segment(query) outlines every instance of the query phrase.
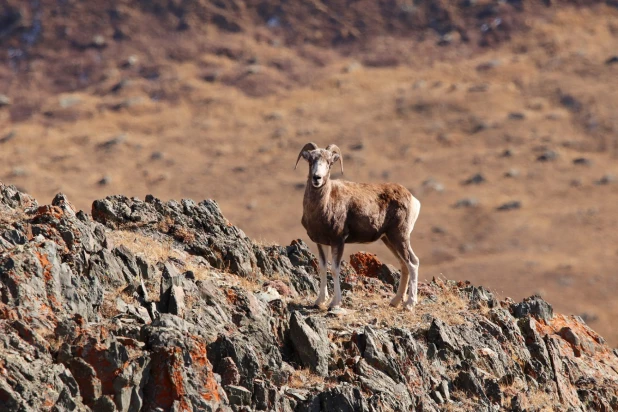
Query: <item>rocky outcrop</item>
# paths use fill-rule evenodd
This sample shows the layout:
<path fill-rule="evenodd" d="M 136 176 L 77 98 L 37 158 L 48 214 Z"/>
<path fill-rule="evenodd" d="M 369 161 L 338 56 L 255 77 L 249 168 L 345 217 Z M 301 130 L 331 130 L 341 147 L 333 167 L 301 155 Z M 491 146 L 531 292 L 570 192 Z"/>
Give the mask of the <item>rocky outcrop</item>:
<path fill-rule="evenodd" d="M 388 307 L 388 297 L 399 278 L 396 270 L 380 263 L 375 256 L 356 254 L 342 274 L 346 314 L 323 312 L 309 306 L 316 293 L 317 261 L 300 239 L 286 247 L 258 245 L 225 219 L 215 201 L 163 202 L 150 196 L 144 201 L 115 196 L 93 202 L 92 215 L 74 209 L 64 195 L 57 195 L 50 205 L 40 206 L 29 196 L 0 183 L 0 402 L 6 411 L 56 411 L 251 410 L 278 411 L 541 410 L 614 410 L 618 408 L 618 354 L 578 317 L 555 314 L 549 304 L 536 295 L 519 303 L 507 299 L 499 302 L 488 290 L 462 282 L 434 280 L 419 287 L 420 302 L 413 315 Z"/>

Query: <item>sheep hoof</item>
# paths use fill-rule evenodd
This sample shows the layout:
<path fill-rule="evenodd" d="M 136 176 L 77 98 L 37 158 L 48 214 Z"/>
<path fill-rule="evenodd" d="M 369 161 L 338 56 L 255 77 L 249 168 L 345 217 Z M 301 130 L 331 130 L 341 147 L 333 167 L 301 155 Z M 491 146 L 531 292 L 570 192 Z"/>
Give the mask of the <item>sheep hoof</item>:
<path fill-rule="evenodd" d="M 408 311 L 413 312 L 416 305 L 414 302 L 406 302 L 403 307 L 404 310 Z"/>
<path fill-rule="evenodd" d="M 329 305 L 329 309 L 339 309 L 341 304 L 341 301 L 332 301 Z"/>
<path fill-rule="evenodd" d="M 325 299 L 323 300 L 318 299 L 318 300 L 315 301 L 313 306 L 316 308 L 318 308 L 323 307 L 326 301 Z"/>
<path fill-rule="evenodd" d="M 402 299 L 398 297 L 394 297 L 390 302 L 390 306 L 395 307 L 396 307 L 401 303 Z"/>
<path fill-rule="evenodd" d="M 330 308 L 328 312 L 329 316 L 340 317 L 346 316 L 348 312 L 346 309 L 342 308 L 339 306 L 335 307 Z"/>

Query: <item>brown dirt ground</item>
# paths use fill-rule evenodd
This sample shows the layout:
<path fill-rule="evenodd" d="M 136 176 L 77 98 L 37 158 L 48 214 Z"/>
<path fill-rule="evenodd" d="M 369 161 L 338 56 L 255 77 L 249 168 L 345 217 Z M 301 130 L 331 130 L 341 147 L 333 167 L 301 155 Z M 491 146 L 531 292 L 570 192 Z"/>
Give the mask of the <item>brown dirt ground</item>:
<path fill-rule="evenodd" d="M 618 54 L 618 9 L 602 5 L 580 9 L 566 7 L 526 20 L 527 29 L 511 34 L 511 40 L 481 51 L 471 46 L 436 47 L 436 38 L 421 40 L 380 36 L 371 41 L 367 49 L 385 47 L 401 64 L 381 68 L 358 64 L 360 54 L 342 55 L 312 46 L 283 47 L 245 35 L 210 31 L 210 44 L 226 45 L 228 52 L 219 55 L 180 36 L 160 40 L 167 45 L 179 43 L 177 55 L 147 51 L 129 45 L 105 55 L 111 62 L 95 84 L 61 93 L 39 86 L 50 76 L 61 79 L 66 67 L 47 70 L 42 58 L 29 69 L 28 82 L 5 80 L 13 105 L 0 109 L 0 139 L 14 134 L 0 145 L 0 179 L 28 190 L 42 202 L 49 202 L 55 193 L 64 192 L 80 208 L 90 211 L 92 200 L 113 194 L 143 197 L 149 193 L 163 199 L 217 199 L 226 217 L 258 241 L 286 244 L 297 237 L 308 241 L 300 222 L 306 165 L 292 170 L 299 149 L 310 140 L 322 146 L 335 142 L 344 152 L 345 179 L 369 182 L 393 181 L 407 185 L 420 200 L 423 208 L 411 242 L 421 261 L 420 278 L 466 279 L 518 300 L 537 291 L 562 313 L 586 315 L 587 322 L 613 345 L 618 345 L 618 298 L 618 183 L 596 184 L 605 175 L 618 176 L 618 64 L 604 64 L 608 58 Z M 382 244 L 349 246 L 346 255 L 363 249 L 390 263 L 396 263 Z M 478 207 L 453 208 L 459 198 L 477 198 Z M 497 211 L 497 206 L 516 199 L 522 203 L 519 210 Z M 462 181 L 479 172 L 487 180 L 477 185 L 463 185 Z M 558 158 L 543 163 L 535 159 L 546 150 L 556 151 Z M 137 64 L 127 69 L 117 67 L 134 54 Z M 88 49 L 81 57 L 96 61 L 100 52 Z M 572 164 L 580 156 L 591 160 L 591 165 Z M 119 91 L 109 91 L 123 79 L 130 79 Z M 432 177 L 444 190 L 423 183 Z M 511 168 L 520 172 L 517 177 L 504 177 Z M 148 70 L 155 70 L 159 77 L 149 81 Z M 215 82 L 203 81 L 206 75 L 215 75 Z M 110 181 L 104 185 L 97 183 L 106 175 Z M 501 155 L 510 148 L 511 157 Z"/>

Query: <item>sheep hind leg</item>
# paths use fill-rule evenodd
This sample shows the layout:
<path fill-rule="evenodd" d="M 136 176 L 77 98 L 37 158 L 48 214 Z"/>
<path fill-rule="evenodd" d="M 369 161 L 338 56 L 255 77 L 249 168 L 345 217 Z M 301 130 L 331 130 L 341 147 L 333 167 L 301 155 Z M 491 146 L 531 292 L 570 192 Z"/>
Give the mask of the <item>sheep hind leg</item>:
<path fill-rule="evenodd" d="M 406 263 L 399 254 L 397 250 L 393 244 L 388 237 L 385 236 L 381 238 L 383 242 L 398 260 L 400 261 L 402 269 L 401 277 L 396 295 L 394 297 L 390 302 L 390 306 L 396 307 L 403 301 L 408 287 L 409 271 L 408 267 Z"/>
<path fill-rule="evenodd" d="M 333 269 L 334 291 L 334 295 L 332 300 L 329 305 L 330 308 L 337 308 L 341 305 L 342 301 L 341 289 L 340 284 L 340 267 L 344 249 L 344 244 L 343 242 L 334 244 L 331 245 L 331 250 Z"/>
<path fill-rule="evenodd" d="M 414 253 L 408 241 L 407 246 L 407 265 L 409 269 L 410 273 L 409 286 L 409 295 L 407 300 L 404 305 L 404 308 L 408 310 L 412 310 L 418 301 L 418 274 L 420 263 L 419 259 Z"/>
<path fill-rule="evenodd" d="M 318 251 L 319 257 L 319 265 L 320 281 L 318 297 L 314 304 L 314 305 L 318 307 L 324 304 L 328 298 L 327 281 L 327 263 L 328 257 L 327 255 L 328 251 L 323 245 L 317 244 Z"/>

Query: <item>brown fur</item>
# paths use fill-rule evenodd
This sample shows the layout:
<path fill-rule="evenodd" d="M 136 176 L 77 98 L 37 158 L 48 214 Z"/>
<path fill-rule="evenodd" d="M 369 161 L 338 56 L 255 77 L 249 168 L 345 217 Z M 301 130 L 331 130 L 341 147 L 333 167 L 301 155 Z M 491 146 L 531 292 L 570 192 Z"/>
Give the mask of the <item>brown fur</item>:
<path fill-rule="evenodd" d="M 341 159 L 341 154 L 336 145 L 330 145 L 325 149 L 320 149 L 313 143 L 307 143 L 300 152 L 297 161 L 302 157 L 310 163 L 310 170 L 304 195 L 302 224 L 311 240 L 317 243 L 320 261 L 320 290 L 316 305 L 321 305 L 328 295 L 326 288 L 326 253 L 323 246 L 331 246 L 335 286 L 335 296 L 329 305 L 336 308 L 341 302 L 341 294 L 339 282 L 340 265 L 345 243 L 370 243 L 381 239 L 402 264 L 402 278 L 396 295 L 390 303 L 395 307 L 402 301 L 409 287 L 411 293 L 404 307 L 411 309 L 417 301 L 417 289 L 419 260 L 410 246 L 409 239 L 420 210 L 420 202 L 403 186 L 393 183 L 375 184 L 357 183 L 330 179 L 330 169 L 335 162 Z"/>
<path fill-rule="evenodd" d="M 374 242 L 390 232 L 405 232 L 409 222 L 413 195 L 404 187 L 395 183 L 373 184 L 359 183 L 329 179 L 321 188 L 315 188 L 308 180 L 303 201 L 303 212 L 302 223 L 305 228 L 310 239 L 316 243 L 327 245 L 339 243 L 343 239 L 343 243 L 369 243 Z"/>

